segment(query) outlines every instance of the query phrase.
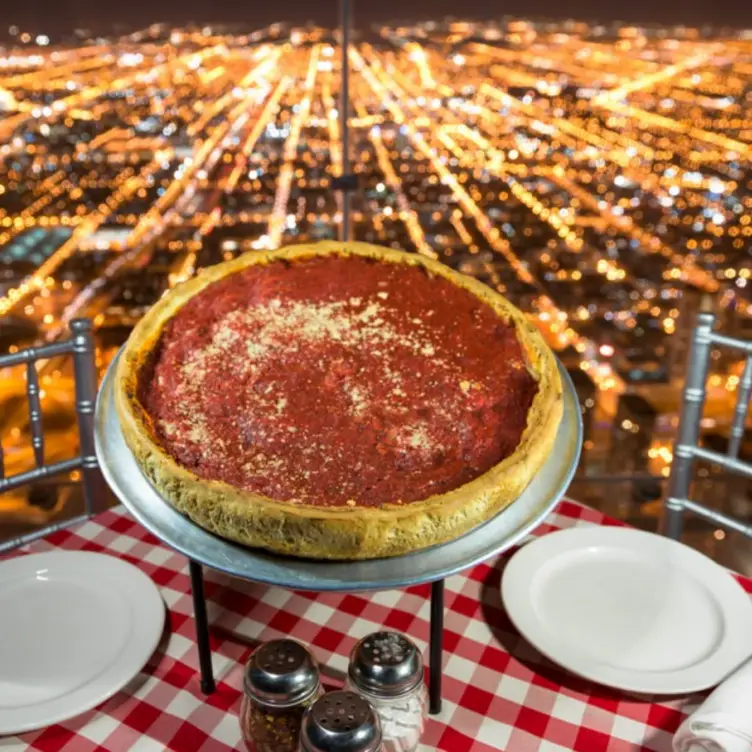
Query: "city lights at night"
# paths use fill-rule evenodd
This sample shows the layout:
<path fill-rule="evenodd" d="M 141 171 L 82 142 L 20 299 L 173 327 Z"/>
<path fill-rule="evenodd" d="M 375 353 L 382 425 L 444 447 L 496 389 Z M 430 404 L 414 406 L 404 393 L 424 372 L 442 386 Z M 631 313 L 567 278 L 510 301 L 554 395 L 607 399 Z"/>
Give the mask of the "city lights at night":
<path fill-rule="evenodd" d="M 742 336 L 752 332 L 752 34 L 691 29 L 515 20 L 482 22 L 438 21 L 405 26 L 382 26 L 356 35 L 351 50 L 351 163 L 359 185 L 352 195 L 352 238 L 431 256 L 496 288 L 528 314 L 575 378 L 587 427 L 582 475 L 633 471 L 664 480 L 669 471 L 690 328 L 705 296 L 710 296 L 726 332 Z M 339 102 L 342 62 L 337 31 L 279 24 L 259 30 L 154 26 L 123 36 L 61 45 L 45 34 L 10 29 L 11 43 L 0 49 L 0 302 L 2 353 L 65 338 L 70 320 L 86 315 L 95 321 L 99 368 L 105 368 L 136 322 L 163 293 L 212 265 L 250 251 L 338 237 L 343 208 L 334 180 L 343 172 Z M 41 396 L 49 425 L 48 460 L 69 456 L 75 443 L 71 365 L 61 357 L 40 365 Z M 23 371 L 7 371 L 2 382 L 2 433 L 7 474 L 32 467 Z M 743 362 L 726 352 L 713 363 L 706 429 L 722 435 L 728 424 Z M 61 495 L 41 506 L 9 493 L 0 499 L 0 521 L 36 521 L 66 502 Z"/>

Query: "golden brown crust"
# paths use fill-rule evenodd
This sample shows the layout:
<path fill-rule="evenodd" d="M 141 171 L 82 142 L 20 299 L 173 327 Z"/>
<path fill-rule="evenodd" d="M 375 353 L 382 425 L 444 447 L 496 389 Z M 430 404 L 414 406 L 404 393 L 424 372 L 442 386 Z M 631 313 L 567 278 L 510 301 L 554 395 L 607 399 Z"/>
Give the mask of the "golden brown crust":
<path fill-rule="evenodd" d="M 199 525 L 215 534 L 241 543 L 295 556 L 331 559 L 362 559 L 399 555 L 451 540 L 495 515 L 518 497 L 546 460 L 553 444 L 563 411 L 562 388 L 555 358 L 539 333 L 514 306 L 485 285 L 422 256 L 360 243 L 324 243 L 294 246 L 271 252 L 253 252 L 210 268 L 176 288 L 158 302 L 135 327 L 118 362 L 115 379 L 115 401 L 125 439 L 142 470 L 167 501 Z M 190 299 L 211 283 L 252 265 L 330 254 L 363 256 L 385 262 L 418 265 L 466 289 L 493 308 L 503 318 L 514 323 L 530 369 L 538 382 L 538 390 L 529 411 L 527 425 L 515 452 L 481 476 L 455 490 L 406 505 L 386 504 L 378 508 L 328 507 L 280 502 L 221 482 L 203 479 L 178 464 L 159 443 L 150 418 L 137 398 L 140 373 L 168 320 Z"/>

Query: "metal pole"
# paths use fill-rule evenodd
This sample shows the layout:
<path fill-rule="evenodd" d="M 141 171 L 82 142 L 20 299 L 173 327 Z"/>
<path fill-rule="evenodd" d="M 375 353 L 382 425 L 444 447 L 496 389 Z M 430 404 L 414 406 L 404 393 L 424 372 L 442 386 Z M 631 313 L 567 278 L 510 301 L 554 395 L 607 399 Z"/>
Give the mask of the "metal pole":
<path fill-rule="evenodd" d="M 711 336 L 715 318 L 712 313 L 701 312 L 698 316 L 688 357 L 684 393 L 679 425 L 662 525 L 662 532 L 669 537 L 677 540 L 681 537 L 683 525 L 683 515 L 690 488 L 695 454 L 694 450 L 698 445 L 700 422 L 705 398 L 707 377 L 712 340 Z"/>
<path fill-rule="evenodd" d="M 728 451 L 729 457 L 738 458 L 745 431 L 746 416 L 749 408 L 750 396 L 752 393 L 752 355 L 746 359 L 743 373 L 739 384 L 737 401 L 735 409 L 735 413 L 731 430 Z"/>
<path fill-rule="evenodd" d="M 84 514 L 54 524 L 48 527 L 43 528 L 7 541 L 0 543 L 0 554 L 4 554 L 18 547 L 24 546 L 58 531 L 83 523 L 90 519 L 90 515 Z"/>
<path fill-rule="evenodd" d="M 97 388 L 97 378 L 95 362 L 95 347 L 93 337 L 91 320 L 82 318 L 73 320 L 70 325 L 73 336 L 73 348 L 75 399 L 75 406 L 77 415 L 82 473 L 82 486 L 86 512 L 92 514 L 102 508 L 105 498 L 106 488 L 97 461 L 94 438 L 94 423 Z"/>
<path fill-rule="evenodd" d="M 349 54 L 351 26 L 351 0 L 340 0 L 341 63 L 340 106 L 339 110 L 342 154 L 342 175 L 346 180 L 350 173 L 349 120 L 350 105 L 349 88 Z M 340 240 L 345 241 L 351 240 L 350 193 L 348 187 L 344 184 L 342 192 L 342 219 L 340 233 Z"/>
<path fill-rule="evenodd" d="M 429 711 L 433 716 L 441 712 L 442 702 L 443 639 L 444 631 L 444 579 L 431 583 L 430 620 L 429 667 Z"/>
<path fill-rule="evenodd" d="M 208 623 L 204 586 L 203 571 L 201 564 L 189 558 L 189 568 L 194 609 L 194 616 L 200 671 L 201 676 L 200 685 L 202 693 L 206 695 L 212 694 L 216 688 L 213 671 Z"/>
<path fill-rule="evenodd" d="M 44 442 L 39 381 L 35 363 L 30 361 L 27 365 L 27 389 L 29 409 L 29 418 L 32 435 L 32 445 L 35 458 L 36 466 L 41 468 L 44 464 Z"/>

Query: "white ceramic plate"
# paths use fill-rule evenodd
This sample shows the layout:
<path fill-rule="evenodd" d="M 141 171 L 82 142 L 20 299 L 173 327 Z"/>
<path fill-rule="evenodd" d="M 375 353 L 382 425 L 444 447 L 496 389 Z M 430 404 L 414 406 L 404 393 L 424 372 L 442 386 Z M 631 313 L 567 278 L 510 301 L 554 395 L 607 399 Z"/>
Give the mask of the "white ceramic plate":
<path fill-rule="evenodd" d="M 110 556 L 88 552 L 57 551 L 14 558 L 0 564 L 0 735 L 27 731 L 60 722 L 93 708 L 114 694 L 135 677 L 152 654 L 160 639 L 164 623 L 164 604 L 153 581 L 132 565 Z"/>
<path fill-rule="evenodd" d="M 539 651 L 568 670 L 603 684 L 635 692 L 656 693 L 685 693 L 712 687 L 752 654 L 752 601 L 728 572 L 703 555 L 682 544 L 661 536 L 627 528 L 581 527 L 550 533 L 521 548 L 507 564 L 501 587 L 504 605 L 515 626 Z"/>

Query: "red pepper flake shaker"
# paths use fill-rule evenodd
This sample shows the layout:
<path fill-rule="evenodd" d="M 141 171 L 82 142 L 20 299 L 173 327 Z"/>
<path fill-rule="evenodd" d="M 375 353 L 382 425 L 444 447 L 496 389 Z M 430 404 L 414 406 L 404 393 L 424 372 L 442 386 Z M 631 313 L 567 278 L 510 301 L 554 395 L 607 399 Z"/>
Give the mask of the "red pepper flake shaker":
<path fill-rule="evenodd" d="M 241 707 L 240 720 L 243 737 L 250 752 L 296 752 L 298 748 L 302 718 L 306 710 L 322 693 L 318 665 L 315 659 L 303 645 L 290 639 L 281 639 L 265 643 L 256 649 L 246 664 L 244 678 L 244 696 Z"/>

